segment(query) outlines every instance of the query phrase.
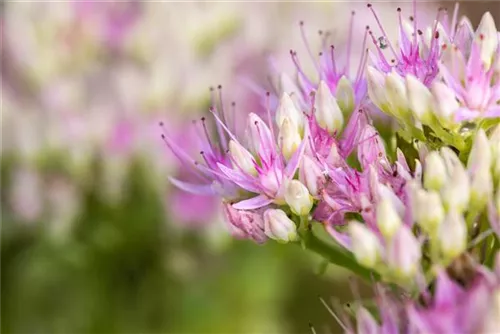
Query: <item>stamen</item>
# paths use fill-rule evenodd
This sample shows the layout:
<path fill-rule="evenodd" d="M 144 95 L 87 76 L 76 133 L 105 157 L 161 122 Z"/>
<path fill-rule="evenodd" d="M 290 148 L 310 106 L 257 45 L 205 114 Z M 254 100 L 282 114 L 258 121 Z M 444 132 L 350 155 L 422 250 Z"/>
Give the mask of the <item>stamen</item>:
<path fill-rule="evenodd" d="M 161 137 L 164 142 L 181 163 L 185 164 L 191 168 L 187 169 L 188 173 L 196 177 L 203 178 L 207 177 L 203 174 L 198 173 L 201 172 L 198 167 L 196 163 L 185 151 L 175 144 L 175 142 L 168 137 L 165 133 L 161 133 Z M 163 122 L 160 122 L 160 126 L 164 132 L 166 131 Z"/>
<path fill-rule="evenodd" d="M 270 92 L 266 92 L 266 109 L 268 120 L 268 124 L 270 129 L 271 135 L 273 139 L 275 138 L 274 133 L 274 123 L 272 119 L 271 113 L 270 102 Z"/>
<path fill-rule="evenodd" d="M 232 118 L 232 131 L 237 132 L 236 126 L 237 128 L 236 115 L 237 115 L 236 110 L 236 103 L 234 100 L 231 104 L 232 114 L 231 112 Z"/>
<path fill-rule="evenodd" d="M 297 54 L 295 51 L 291 50 L 290 49 L 290 54 L 292 58 L 292 60 L 296 68 L 301 79 L 305 81 L 305 82 L 309 87 L 314 86 L 303 71 L 298 60 Z"/>
<path fill-rule="evenodd" d="M 454 39 L 456 35 L 457 29 L 457 24 L 459 8 L 459 2 L 456 2 L 455 4 L 452 21 L 451 23 L 451 27 L 450 31 L 452 32 L 452 39 Z"/>
<path fill-rule="evenodd" d="M 213 107 L 212 106 L 209 110 L 223 129 L 224 129 L 231 139 L 237 142 L 239 142 L 233 134 L 221 120 L 215 112 Z"/>
<path fill-rule="evenodd" d="M 414 32 L 417 31 L 417 2 L 418 1 L 414 0 L 412 2 L 413 12 L 413 16 L 409 18 L 412 20 L 413 20 L 414 28 L 413 30 Z M 417 38 L 415 34 L 414 39 L 414 45 L 417 45 Z"/>
<path fill-rule="evenodd" d="M 316 62 L 316 60 L 311 49 L 305 34 L 304 27 L 304 22 L 302 21 L 300 21 L 299 26 L 300 26 L 301 36 L 306 47 L 306 49 L 312 62 L 319 74 L 321 74 L 321 72 Z"/>
<path fill-rule="evenodd" d="M 331 58 L 333 71 L 332 71 L 334 76 L 336 77 L 337 75 L 337 71 L 335 58 L 334 51 L 335 48 L 334 45 L 332 45 L 330 46 L 331 54 Z"/>
<path fill-rule="evenodd" d="M 352 11 L 351 13 L 350 24 L 348 34 L 347 56 L 347 58 L 346 63 L 344 71 L 346 73 L 350 73 L 350 60 L 351 56 L 352 40 L 354 38 L 352 38 L 354 27 L 354 21 L 355 11 Z"/>
<path fill-rule="evenodd" d="M 358 68 L 356 72 L 356 78 L 354 82 L 355 86 L 361 80 L 361 76 L 364 70 L 366 64 L 365 57 L 367 58 L 368 56 L 368 50 L 366 47 L 367 38 L 369 30 L 370 29 L 368 25 L 366 26 L 362 45 L 362 50 L 366 50 L 362 55 L 360 60 L 359 63 Z"/>
<path fill-rule="evenodd" d="M 364 55 L 362 56 L 362 60 L 358 69 L 357 75 L 354 83 L 355 85 L 355 90 L 357 90 L 357 87 L 361 81 L 361 78 L 367 63 L 369 57 L 368 56 L 369 48 L 365 49 Z"/>
<path fill-rule="evenodd" d="M 378 16 L 373 8 L 371 4 L 368 4 L 368 8 L 370 9 L 374 16 L 378 26 L 382 33 L 383 37 L 387 40 L 388 44 L 389 47 L 396 58 L 398 57 L 398 56 L 388 37 L 388 36 L 383 27 Z"/>
<path fill-rule="evenodd" d="M 214 150 L 215 146 L 213 144 L 211 140 L 211 136 L 209 135 L 207 127 L 205 122 L 207 118 L 203 117 L 202 116 L 201 120 L 204 133 L 210 148 L 212 149 L 210 150 Z"/>
<path fill-rule="evenodd" d="M 384 63 L 385 67 L 390 67 L 390 65 L 388 63 L 386 58 L 378 44 L 374 36 L 372 31 L 370 29 L 369 33 L 370 37 L 371 37 L 372 41 L 376 48 L 378 52 L 380 60 Z M 397 56 L 396 57 L 397 59 Z"/>

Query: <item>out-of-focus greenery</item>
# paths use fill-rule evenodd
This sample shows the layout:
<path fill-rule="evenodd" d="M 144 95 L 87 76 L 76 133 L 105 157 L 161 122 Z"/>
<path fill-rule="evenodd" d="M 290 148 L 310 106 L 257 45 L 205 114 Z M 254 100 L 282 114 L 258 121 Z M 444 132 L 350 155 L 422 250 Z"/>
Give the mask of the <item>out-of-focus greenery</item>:
<path fill-rule="evenodd" d="M 275 243 L 259 246 L 247 241 L 230 241 L 229 245 L 214 247 L 203 233 L 175 228 L 168 221 L 159 196 L 148 183 L 145 170 L 136 165 L 132 168 L 122 202 L 112 205 L 104 203 L 99 196 L 99 167 L 96 163 L 94 181 L 86 185 L 83 209 L 67 237 L 57 238 L 48 232 L 43 221 L 30 225 L 15 221 L 10 213 L 4 189 L 8 186 L 11 167 L 4 165 L 2 171 L 2 191 L 1 298 L 2 333 L 271 333 L 310 333 L 309 322 L 320 328 L 325 324 L 334 325 L 333 319 L 319 301 L 319 295 L 327 299 L 333 295 L 339 295 L 338 285 L 327 276 L 314 274 L 321 260 L 299 248 Z M 344 300 L 350 298 L 351 293 L 343 287 Z"/>

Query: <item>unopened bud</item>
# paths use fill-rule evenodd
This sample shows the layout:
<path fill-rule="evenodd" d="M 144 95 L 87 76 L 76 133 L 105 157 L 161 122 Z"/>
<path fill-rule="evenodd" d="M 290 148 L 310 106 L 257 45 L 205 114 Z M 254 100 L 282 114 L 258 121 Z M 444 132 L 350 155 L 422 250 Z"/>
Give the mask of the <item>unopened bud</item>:
<path fill-rule="evenodd" d="M 351 82 L 345 77 L 347 76 L 342 76 L 337 85 L 335 97 L 340 108 L 343 111 L 344 115 L 349 115 L 353 112 L 355 105 L 355 96 L 353 88 Z"/>
<path fill-rule="evenodd" d="M 489 69 L 491 65 L 497 50 L 499 42 L 498 33 L 493 16 L 489 12 L 485 12 L 476 31 L 476 42 L 479 43 L 481 59 L 486 69 Z"/>
<path fill-rule="evenodd" d="M 381 252 L 381 246 L 380 242 L 375 234 L 366 227 L 367 226 L 356 221 L 352 221 L 348 223 L 349 233 L 351 237 L 352 241 L 352 251 L 355 256 L 357 261 L 362 265 L 368 268 L 374 268 L 379 261 Z"/>
<path fill-rule="evenodd" d="M 475 172 L 475 169 L 487 168 L 488 170 L 492 165 L 492 151 L 490 143 L 483 129 L 478 129 L 470 154 L 468 159 L 467 166 L 470 171 Z"/>
<path fill-rule="evenodd" d="M 281 149 L 285 159 L 289 160 L 293 155 L 296 151 L 300 145 L 302 139 L 296 127 L 291 120 L 285 117 L 281 125 L 280 129 L 279 136 L 281 143 Z"/>
<path fill-rule="evenodd" d="M 252 155 L 243 147 L 232 139 L 229 143 L 229 148 L 231 156 L 239 168 L 251 175 L 257 175 L 257 171 L 255 167 L 255 161 Z"/>
<path fill-rule="evenodd" d="M 493 176 L 496 180 L 500 180 L 500 125 L 497 125 L 490 136 L 489 140 L 492 154 Z M 499 58 L 499 63 L 500 61 L 500 56 Z"/>
<path fill-rule="evenodd" d="M 286 202 L 290 207 L 293 213 L 300 216 L 303 216 L 308 214 L 312 208 L 313 204 L 313 199 L 308 190 L 304 184 L 297 180 L 290 180 L 287 184 L 284 197 Z"/>
<path fill-rule="evenodd" d="M 279 242 L 286 243 L 290 241 L 294 241 L 298 239 L 297 231 L 295 223 L 290 219 L 288 217 L 285 212 L 279 209 L 267 209 L 264 214 L 264 231 L 266 235 L 270 238 L 275 240 Z"/>
<path fill-rule="evenodd" d="M 311 195 L 316 196 L 318 195 L 318 185 L 324 182 L 325 178 L 317 162 L 316 162 L 311 158 L 309 156 L 305 155 L 302 160 L 302 165 L 299 171 L 299 176 L 300 180 L 307 188 L 311 194 Z"/>
<path fill-rule="evenodd" d="M 471 187 L 470 202 L 470 206 L 478 210 L 482 210 L 486 204 L 491 197 L 493 193 L 493 180 L 490 169 L 484 166 L 480 166 L 472 175 Z"/>
<path fill-rule="evenodd" d="M 470 184 L 468 176 L 463 166 L 460 164 L 454 167 L 450 180 L 443 186 L 441 190 L 441 196 L 443 200 L 445 208 L 448 210 L 454 210 L 461 213 L 465 211 L 469 202 L 470 196 Z"/>
<path fill-rule="evenodd" d="M 427 189 L 439 191 L 444 184 L 447 180 L 447 174 L 445 165 L 443 160 L 437 151 L 433 151 L 427 155 L 425 160 L 424 179 L 424 185 Z"/>
<path fill-rule="evenodd" d="M 432 96 L 428 88 L 418 79 L 411 75 L 406 76 L 406 84 L 409 103 L 415 118 L 424 124 L 428 124 L 432 123 Z"/>
<path fill-rule="evenodd" d="M 443 207 L 439 194 L 432 191 L 428 192 L 422 189 L 418 189 L 412 193 L 413 205 L 413 213 L 415 220 L 422 228 L 426 232 L 433 237 L 437 232 L 437 230 L 444 218 L 445 213 Z"/>
<path fill-rule="evenodd" d="M 283 121 L 287 118 L 296 126 L 299 131 L 303 128 L 304 122 L 304 116 L 296 106 L 289 94 L 283 93 L 278 107 L 276 113 L 276 121 L 279 128 L 281 128 Z"/>
<path fill-rule="evenodd" d="M 454 210 L 450 210 L 440 227 L 439 232 L 438 240 L 441 253 L 445 260 L 448 261 L 452 260 L 465 251 L 467 244 L 467 226 L 462 214 Z"/>
<path fill-rule="evenodd" d="M 400 227 L 402 223 L 399 215 L 396 211 L 392 204 L 392 202 L 388 199 L 383 198 L 380 202 L 377 207 L 376 215 L 377 221 L 377 226 L 384 237 L 389 241 Z"/>
<path fill-rule="evenodd" d="M 331 93 L 330 90 L 324 81 L 321 81 L 318 88 L 315 99 L 315 116 L 318 123 L 321 127 L 325 129 L 331 134 L 337 133 L 342 129 L 344 120 L 342 113 L 336 100 Z"/>
<path fill-rule="evenodd" d="M 403 225 L 393 237 L 389 245 L 387 252 L 387 264 L 393 275 L 400 279 L 407 279 L 414 276 L 416 274 L 419 267 L 421 256 L 421 246 L 420 244 L 409 228 Z"/>
<path fill-rule="evenodd" d="M 403 80 L 400 75 L 393 71 L 386 76 L 385 79 L 386 96 L 392 109 L 392 114 L 396 116 L 402 116 L 401 119 L 406 115 L 409 107 L 408 102 L 407 94 L 405 84 Z"/>
<path fill-rule="evenodd" d="M 372 66 L 368 66 L 366 72 L 367 81 L 368 89 L 368 94 L 371 100 L 378 108 L 386 113 L 391 114 L 389 107 L 389 103 L 386 95 L 385 86 L 385 79 L 384 75 Z"/>
<path fill-rule="evenodd" d="M 454 169 L 458 166 L 462 166 L 462 164 L 455 152 L 448 147 L 442 147 L 440 151 L 440 154 L 443 160 L 448 176 L 452 176 Z"/>
<path fill-rule="evenodd" d="M 436 115 L 442 126 L 448 128 L 452 128 L 454 125 L 453 116 L 455 112 L 459 107 L 458 101 L 456 100 L 456 96 L 453 90 L 451 90 L 448 86 L 441 82 L 435 81 L 432 86 L 431 89 L 433 96 L 433 104 Z"/>

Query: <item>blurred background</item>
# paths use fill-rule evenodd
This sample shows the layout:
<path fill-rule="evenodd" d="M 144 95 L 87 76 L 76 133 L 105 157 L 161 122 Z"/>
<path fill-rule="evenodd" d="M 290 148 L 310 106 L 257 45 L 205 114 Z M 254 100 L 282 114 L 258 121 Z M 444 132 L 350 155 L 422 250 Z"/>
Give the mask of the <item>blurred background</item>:
<path fill-rule="evenodd" d="M 169 135 L 177 138 L 187 152 L 198 153 L 197 139 L 190 122 L 204 116 L 215 97 L 242 120 L 248 112 L 262 112 L 263 91 L 269 88 L 271 76 L 280 71 L 294 72 L 288 50 L 295 49 L 307 65 L 307 54 L 298 24 L 303 19 L 307 39 L 315 53 L 322 40 L 317 30 L 328 31 L 337 48 L 347 47 L 350 12 L 356 10 L 353 34 L 353 58 L 357 55 L 365 24 L 374 20 L 362 3 L 335 2 L 327 3 L 225 3 L 195 2 L 191 3 L 62 1 L 52 2 L 1 2 L 2 101 L 1 184 L 2 223 L 1 236 L 1 329 L 3 333 L 310 333 L 310 323 L 320 332 L 327 326 L 334 333 L 340 330 L 318 298 L 336 298 L 345 303 L 353 299 L 349 274 L 330 265 L 325 272 L 319 258 L 296 247 L 271 243 L 261 246 L 231 237 L 219 213 L 219 204 L 216 198 L 189 195 L 178 191 L 168 183 L 168 175 L 184 178 L 185 171 L 161 140 L 158 122 L 163 121 Z M 391 36 L 397 33 L 397 6 L 411 16 L 410 3 L 381 2 L 375 7 Z M 461 13 L 470 15 L 476 25 L 482 12 L 489 9 L 499 20 L 500 2 L 464 2 Z M 433 21 L 438 3 L 422 3 L 424 20 Z M 452 10 L 452 1 L 444 4 Z"/>

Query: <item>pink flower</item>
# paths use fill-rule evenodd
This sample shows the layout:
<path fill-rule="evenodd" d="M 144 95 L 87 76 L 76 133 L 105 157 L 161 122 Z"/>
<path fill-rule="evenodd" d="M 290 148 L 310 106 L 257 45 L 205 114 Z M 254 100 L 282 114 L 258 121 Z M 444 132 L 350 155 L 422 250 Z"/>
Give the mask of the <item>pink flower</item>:
<path fill-rule="evenodd" d="M 500 58 L 499 35 L 493 19 L 490 13 L 485 13 L 475 34 L 467 34 L 460 44 L 453 43 L 446 49 L 448 60 L 439 67 L 444 81 L 454 95 L 459 105 L 453 110 L 449 110 L 457 122 L 461 122 L 469 120 L 500 117 Z M 436 95 L 438 100 L 443 96 Z"/>
<path fill-rule="evenodd" d="M 426 35 L 419 26 L 421 23 L 417 15 L 416 0 L 413 3 L 413 13 L 410 23 L 402 19 L 401 8 L 397 8 L 399 19 L 399 37 L 397 47 L 391 42 L 383 26 L 376 13 L 372 4 L 367 5 L 374 15 L 376 22 L 381 32 L 381 36 L 377 39 L 371 30 L 369 34 L 376 49 L 376 53 L 371 55 L 372 61 L 375 67 L 380 71 L 387 73 L 395 71 L 401 76 L 404 77 L 409 74 L 413 75 L 423 82 L 427 86 L 431 84 L 437 76 L 439 71 L 438 66 L 441 54 L 440 35 L 440 30 L 438 25 L 446 12 L 440 9 L 435 22 L 433 26 Z M 387 57 L 383 51 L 387 47 L 390 52 L 390 57 Z M 430 38 L 425 37 L 430 34 Z"/>

